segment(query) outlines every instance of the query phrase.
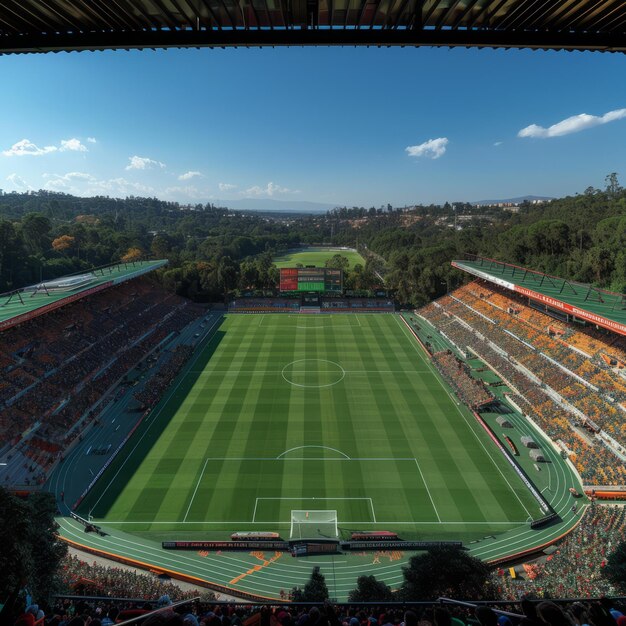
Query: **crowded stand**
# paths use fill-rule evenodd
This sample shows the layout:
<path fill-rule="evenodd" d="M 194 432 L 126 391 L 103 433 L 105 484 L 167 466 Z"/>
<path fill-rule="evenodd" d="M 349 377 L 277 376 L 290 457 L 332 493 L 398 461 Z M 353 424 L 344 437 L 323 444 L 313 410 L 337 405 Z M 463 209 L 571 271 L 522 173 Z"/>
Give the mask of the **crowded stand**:
<path fill-rule="evenodd" d="M 239 604 L 202 599 L 174 604 L 169 595 L 165 594 L 146 601 L 116 599 L 61 597 L 46 612 L 37 605 L 27 607 L 27 612 L 16 621 L 16 626 L 33 626 L 27 613 L 34 609 L 42 621 L 40 625 L 63 626 L 70 624 L 74 626 L 109 626 L 131 619 L 136 623 L 154 626 L 345 626 L 511 626 L 518 624 L 525 626 L 575 626 L 582 623 L 591 626 L 621 626 L 622 605 L 605 598 L 588 601 L 554 601 L 524 598 L 513 602 L 481 602 L 476 604 L 451 600 L 425 602 L 350 604 L 314 603 L 292 604 L 276 603 L 267 605 Z"/>
<path fill-rule="evenodd" d="M 385 298 L 349 298 L 321 297 L 320 312 L 325 313 L 356 312 L 392 312 L 396 309 L 393 300 Z M 268 313 L 272 312 L 285 313 L 299 312 L 301 307 L 300 299 L 288 298 L 264 298 L 240 297 L 230 301 L 228 307 L 230 312 L 243 313 Z"/>
<path fill-rule="evenodd" d="M 321 306 L 322 312 L 393 312 L 395 309 L 394 301 L 388 299 L 382 298 L 322 298 Z"/>
<path fill-rule="evenodd" d="M 101 565 L 95 561 L 90 563 L 82 560 L 75 556 L 67 555 L 61 564 L 61 577 L 66 586 L 70 591 L 84 595 L 91 595 L 142 599 L 149 600 L 166 594 L 176 601 L 198 596 L 197 591 L 184 591 L 176 584 L 169 581 L 165 581 L 153 574 L 137 572 L 127 567 L 122 567 Z"/>
<path fill-rule="evenodd" d="M 576 528 L 559 543 L 556 550 L 547 556 L 531 564 L 524 564 L 520 569 L 520 576 L 512 579 L 504 569 L 497 572 L 496 581 L 498 593 L 502 598 L 514 600 L 525 594 L 531 594 L 537 597 L 558 597 L 562 598 L 597 597 L 604 595 L 617 595 L 620 591 L 614 588 L 602 575 L 602 569 L 612 548 L 626 540 L 626 511 L 623 506 L 595 505 L 588 510 Z"/>
<path fill-rule="evenodd" d="M 508 310 L 523 311 L 524 305 L 494 291 L 493 286 L 486 287 L 481 281 L 476 281 L 423 308 L 418 312 L 461 349 L 469 348 L 497 372 L 515 392 L 514 400 L 536 423 L 570 458 L 586 485 L 626 485 L 626 466 L 616 454 L 603 443 L 596 433 L 601 428 L 621 442 L 626 440 L 626 426 L 623 411 L 604 397 L 611 393 L 621 398 L 619 374 L 601 366 L 600 361 L 591 362 L 592 354 L 581 361 L 579 367 L 567 372 L 567 364 L 563 369 L 541 355 L 545 352 L 557 363 L 563 364 L 563 354 L 574 352 L 577 362 L 581 354 L 571 350 L 565 340 L 558 342 L 547 334 L 541 335 L 523 334 L 523 324 L 515 315 L 515 326 L 508 325 L 517 332 L 504 328 L 499 316 L 505 319 L 514 316 Z M 527 317 L 537 324 L 540 315 L 546 328 L 554 326 L 554 320 L 545 314 L 533 310 Z M 593 384 L 599 388 L 599 393 L 581 381 L 591 370 L 595 375 Z M 600 382 L 615 381 L 619 384 L 615 388 L 601 387 Z M 484 303 L 492 298 L 490 294 L 496 294 L 495 302 L 500 306 L 496 308 Z M 615 340 L 607 335 L 606 349 L 615 347 Z M 535 342 L 530 342 L 538 336 L 542 339 L 542 349 L 536 349 Z M 582 333 L 578 329 L 568 328 L 569 338 Z M 556 345 L 558 349 L 551 349 L 544 339 Z M 558 394 L 557 398 L 550 393 L 548 387 Z M 508 307 L 503 312 L 501 305 Z M 599 345 L 597 336 L 594 341 Z"/>
<path fill-rule="evenodd" d="M 181 370 L 184 365 L 193 353 L 193 347 L 186 345 L 181 345 L 176 347 L 173 353 L 166 363 L 161 367 L 152 378 L 150 386 L 145 386 L 143 390 L 134 394 L 134 398 L 140 402 L 143 409 L 153 407 L 158 401 L 164 392 Z"/>
<path fill-rule="evenodd" d="M 208 594 L 182 591 L 172 584 L 137 580 L 130 574 L 80 563 L 75 558 L 67 564 L 64 575 L 74 590 L 82 591 L 85 595 L 58 596 L 49 604 L 29 604 L 15 622 L 15 626 L 32 626 L 36 623 L 42 626 L 109 626 L 129 620 L 141 624 L 176 626 L 393 626 L 576 626 L 622 626 L 624 622 L 624 608 L 619 599 L 614 600 L 601 593 L 586 595 L 583 590 L 596 591 L 599 587 L 594 583 L 603 559 L 594 557 L 590 550 L 603 548 L 597 540 L 616 535 L 619 522 L 595 518 L 582 525 L 575 535 L 585 543 L 579 550 L 575 545 L 564 546 L 543 566 L 526 566 L 526 579 L 506 580 L 501 571 L 494 579 L 493 589 L 501 594 L 498 599 L 469 602 L 450 599 L 415 602 L 380 602 L 336 604 L 332 602 L 298 603 L 245 604 L 216 600 Z M 548 570 L 564 560 L 566 550 L 590 557 L 583 562 L 590 567 L 591 580 L 585 580 L 579 573 L 568 568 L 556 573 L 556 578 L 545 585 Z M 120 583 L 126 583 L 126 597 L 114 594 Z M 558 598 L 573 598 L 553 600 L 552 589 L 559 590 Z M 583 601 L 575 599 L 581 597 L 596 598 Z M 130 591 L 136 592 L 130 599 Z"/>
<path fill-rule="evenodd" d="M 278 298 L 254 298 L 242 297 L 231 300 L 228 304 L 228 308 L 230 312 L 241 313 L 291 313 L 298 312 L 300 308 L 300 303 L 299 299 Z"/>
<path fill-rule="evenodd" d="M 469 406 L 476 408 L 487 404 L 493 401 L 494 397 L 485 387 L 484 383 L 480 380 L 473 378 L 470 373 L 469 367 L 449 350 L 435 353 L 433 356 L 433 362 L 441 374 L 452 387 L 463 402 Z"/>
<path fill-rule="evenodd" d="M 56 460 L 62 457 L 63 452 L 108 402 L 108 391 L 120 382 L 129 371 L 166 341 L 205 313 L 204 308 L 166 292 L 148 279 L 142 278 L 126 282 L 10 328 L 2 332 L 3 350 L 0 395 L 0 440 L 7 442 L 0 451 L 7 464 L 3 469 L 3 484 L 40 484 Z M 189 354 L 188 350 L 179 352 L 181 357 Z"/>

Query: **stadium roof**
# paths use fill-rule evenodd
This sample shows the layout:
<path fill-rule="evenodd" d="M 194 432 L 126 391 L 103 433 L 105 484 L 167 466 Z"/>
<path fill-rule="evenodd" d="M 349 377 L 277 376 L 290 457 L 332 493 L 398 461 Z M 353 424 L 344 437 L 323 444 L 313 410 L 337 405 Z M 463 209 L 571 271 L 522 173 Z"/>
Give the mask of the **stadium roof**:
<path fill-rule="evenodd" d="M 72 285 L 69 277 L 64 277 L 63 282 L 59 279 L 42 283 L 16 291 L 0 295 L 0 332 L 23 322 L 100 291 L 152 271 L 167 264 L 167 260 L 157 260 L 115 264 L 96 269 L 89 273 L 91 280 L 85 280 L 86 274 L 81 274 L 79 281 Z"/>
<path fill-rule="evenodd" d="M 490 259 L 473 256 L 465 260 L 452 261 L 453 266 L 468 273 L 516 292 L 544 305 L 622 335 L 626 335 L 626 295 L 614 293 L 599 289 L 587 284 L 583 284 Z"/>
<path fill-rule="evenodd" d="M 3 0 L 0 15 L 0 54 L 34 52 L 139 48 L 304 45 L 360 45 L 459 46 L 612 51 L 626 52 L 626 4 L 621 0 Z"/>

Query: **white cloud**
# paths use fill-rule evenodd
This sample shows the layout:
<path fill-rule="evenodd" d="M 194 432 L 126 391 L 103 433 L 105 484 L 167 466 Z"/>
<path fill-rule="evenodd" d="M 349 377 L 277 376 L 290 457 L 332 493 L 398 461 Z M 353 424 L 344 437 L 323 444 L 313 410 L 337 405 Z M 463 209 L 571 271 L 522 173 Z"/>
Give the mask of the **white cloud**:
<path fill-rule="evenodd" d="M 446 151 L 446 147 L 449 141 L 447 138 L 437 138 L 435 139 L 431 139 L 419 145 L 409 146 L 405 149 L 409 156 L 414 157 L 425 157 L 433 159 L 437 159 L 444 155 Z"/>
<path fill-rule="evenodd" d="M 112 194 L 127 195 L 143 194 L 146 195 L 154 193 L 154 188 L 140 183 L 129 181 L 121 176 L 117 178 L 104 180 L 97 180 L 90 182 L 86 190 L 87 195 L 108 195 Z"/>
<path fill-rule="evenodd" d="M 16 143 L 9 149 L 2 152 L 2 155 L 9 157 L 16 156 L 25 156 L 27 155 L 38 156 L 57 151 L 57 146 L 45 146 L 41 148 L 26 138 Z"/>
<path fill-rule="evenodd" d="M 167 166 L 163 163 L 146 157 L 141 157 L 134 155 L 136 156 L 129 157 L 129 163 L 125 169 L 128 170 L 144 170 L 151 169 L 155 167 L 165 168 Z"/>
<path fill-rule="evenodd" d="M 181 198 L 197 200 L 206 198 L 207 194 L 199 190 L 194 186 L 174 186 L 166 188 L 163 192 L 165 196 L 169 197 L 175 200 L 180 200 Z"/>
<path fill-rule="evenodd" d="M 498 141 L 493 144 L 496 147 L 500 146 L 504 142 L 500 141 Z"/>
<path fill-rule="evenodd" d="M 87 142 L 90 143 L 97 143 L 97 140 L 93 137 L 87 137 Z"/>
<path fill-rule="evenodd" d="M 63 175 L 53 174 L 43 174 L 45 181 L 44 188 L 53 191 L 59 191 L 79 196 L 109 195 L 115 197 L 123 197 L 129 195 L 142 195 L 151 196 L 156 192 L 152 187 L 128 180 L 122 177 L 109 179 L 99 179 L 92 175 L 84 172 L 69 172 Z"/>
<path fill-rule="evenodd" d="M 195 177 L 200 177 L 202 176 L 201 172 L 197 171 L 189 171 L 185 173 L 178 176 L 178 180 L 183 181 L 189 180 Z"/>
<path fill-rule="evenodd" d="M 83 144 L 82 144 L 80 140 L 76 138 L 72 138 L 67 140 L 61 140 L 61 144 L 60 151 L 73 151 L 84 152 L 88 151 L 87 147 Z"/>
<path fill-rule="evenodd" d="M 584 113 L 567 118 L 547 128 L 534 124 L 529 125 L 518 132 L 518 137 L 525 138 L 529 137 L 534 138 L 548 138 L 562 136 L 574 133 L 600 125 L 603 125 L 626 117 L 626 108 L 610 111 L 601 116 L 595 116 Z"/>
<path fill-rule="evenodd" d="M 277 195 L 295 193 L 300 193 L 296 190 L 291 190 L 285 187 L 282 187 L 270 181 L 265 187 L 255 186 L 249 188 L 241 192 L 241 195 L 245 197 L 273 197 Z"/>
<path fill-rule="evenodd" d="M 227 183 L 223 183 L 221 181 L 218 185 L 220 191 L 225 192 L 233 190 L 237 188 L 237 185 Z"/>
<path fill-rule="evenodd" d="M 62 191 L 79 195 L 85 190 L 81 187 L 78 187 L 77 184 L 96 181 L 95 177 L 90 174 L 82 172 L 70 172 L 63 175 L 56 175 L 44 174 L 43 177 L 47 180 L 43 188 L 55 191 Z"/>
<path fill-rule="evenodd" d="M 20 190 L 26 190 L 31 188 L 24 179 L 15 173 L 12 173 L 5 178 L 12 184 L 15 189 Z"/>
<path fill-rule="evenodd" d="M 28 139 L 23 139 L 14 144 L 7 150 L 2 151 L 2 155 L 7 157 L 16 156 L 39 156 L 59 151 L 61 152 L 70 151 L 84 152 L 88 151 L 87 147 L 77 138 L 71 138 L 66 140 L 61 140 L 60 146 L 52 145 L 40 147 Z"/>

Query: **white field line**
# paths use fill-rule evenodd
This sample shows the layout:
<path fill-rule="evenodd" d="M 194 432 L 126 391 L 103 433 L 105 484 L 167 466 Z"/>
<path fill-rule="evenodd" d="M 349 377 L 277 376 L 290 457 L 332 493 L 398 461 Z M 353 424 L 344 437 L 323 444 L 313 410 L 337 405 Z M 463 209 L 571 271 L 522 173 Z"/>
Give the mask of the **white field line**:
<path fill-rule="evenodd" d="M 373 504 L 371 497 L 369 498 L 368 498 L 372 512 L 373 522 L 376 523 L 377 523 L 375 512 Z"/>
<path fill-rule="evenodd" d="M 345 459 L 350 460 L 349 456 L 343 452 L 337 449 L 328 446 L 318 445 L 303 445 L 301 446 L 293 447 L 283 452 L 276 457 L 277 460 L 289 453 L 296 450 L 304 449 L 309 448 L 324 449 L 332 451 L 342 455 Z"/>
<path fill-rule="evenodd" d="M 251 370 L 231 369 L 225 370 L 189 370 L 187 374 L 201 375 L 204 374 L 209 375 L 218 374 L 223 376 L 228 375 L 253 374 L 262 376 L 268 374 L 280 374 L 284 370 L 261 370 L 259 369 Z M 347 370 L 343 368 L 346 374 L 404 374 L 409 375 L 416 374 L 432 374 L 432 370 L 382 370 L 378 369 L 372 370 Z"/>
<path fill-rule="evenodd" d="M 205 462 L 197 482 L 195 489 L 193 493 L 183 520 L 183 522 L 186 522 L 187 517 L 198 489 L 206 468 L 209 458 L 206 458 Z"/>
<path fill-rule="evenodd" d="M 432 495 L 425 479 L 422 471 L 417 459 L 414 459 L 415 463 L 417 467 L 423 482 L 426 489 L 432 505 L 437 517 L 439 522 L 441 522 L 441 519 L 432 497 Z"/>
<path fill-rule="evenodd" d="M 532 515 L 515 490 L 491 454 L 465 416 L 457 404 L 455 402 L 455 407 L 466 423 L 468 427 L 487 454 L 496 468 L 499 472 L 515 496 L 529 516 L 533 516 Z M 396 321 L 402 330 L 404 335 L 409 338 L 411 344 L 419 355 L 421 360 L 426 362 L 435 376 L 436 379 L 444 391 L 448 394 L 448 391 L 439 376 L 435 375 L 432 365 L 425 358 L 421 353 L 415 342 L 415 338 L 407 334 L 406 327 L 401 324 L 396 317 Z"/>
<path fill-rule="evenodd" d="M 357 458 L 353 457 L 342 458 L 312 457 L 290 458 L 272 457 L 211 457 L 211 460 L 216 461 L 279 461 L 283 462 L 290 461 L 368 461 L 398 462 L 396 461 L 415 461 L 415 457 L 394 457 L 390 458 L 384 457 L 361 457 Z"/>
<path fill-rule="evenodd" d="M 466 525 L 475 526 L 490 526 L 494 525 L 503 526 L 517 526 L 520 524 L 526 524 L 526 520 L 509 522 L 497 521 L 499 522 L 462 522 L 456 521 L 447 523 L 444 519 L 440 522 L 402 522 L 394 521 L 386 522 L 367 520 L 362 521 L 348 522 L 351 524 L 381 524 L 407 526 L 412 526 L 443 525 L 452 524 L 460 526 Z M 245 520 L 237 522 L 226 521 L 218 522 L 183 522 L 179 521 L 165 522 L 149 520 L 139 521 L 130 521 L 126 520 L 121 522 L 95 519 L 93 521 L 99 524 L 111 524 L 115 525 L 124 524 L 163 524 L 176 525 L 180 524 L 191 525 L 211 525 L 220 524 L 225 525 L 240 524 L 269 524 L 270 522 L 252 522 L 249 520 Z M 282 524 L 288 527 L 292 522 L 271 522 L 273 524 Z M 357 498 L 357 500 L 366 500 L 369 498 Z M 296 498 L 300 500 L 307 498 Z"/>

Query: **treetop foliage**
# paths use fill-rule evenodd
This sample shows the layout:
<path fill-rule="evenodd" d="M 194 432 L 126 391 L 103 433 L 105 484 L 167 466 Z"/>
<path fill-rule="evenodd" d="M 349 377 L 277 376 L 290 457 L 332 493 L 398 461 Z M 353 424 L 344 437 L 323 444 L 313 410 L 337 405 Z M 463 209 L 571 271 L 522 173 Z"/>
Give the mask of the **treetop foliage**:
<path fill-rule="evenodd" d="M 143 254 L 171 261 L 158 275 L 166 288 L 202 301 L 218 301 L 234 289 L 242 292 L 275 289 L 279 275 L 271 260 L 277 252 L 303 244 L 324 244 L 357 247 L 367 262 L 348 271 L 344 282 L 347 290 L 367 290 L 385 284 L 401 303 L 419 306 L 455 287 L 464 277 L 450 266 L 450 261 L 467 253 L 483 255 L 619 292 L 626 292 L 626 193 L 613 172 L 606 177 L 604 191 L 588 187 L 583 193 L 539 204 L 523 203 L 513 211 L 500 207 L 473 206 L 466 203 L 408 207 L 342 207 L 321 215 L 291 215 L 232 211 L 209 204 L 184 207 L 152 198 L 80 198 L 52 192 L 15 193 L 0 195 L 0 292 Z M 328 260 L 328 267 L 345 267 L 346 259 L 339 254 Z"/>

